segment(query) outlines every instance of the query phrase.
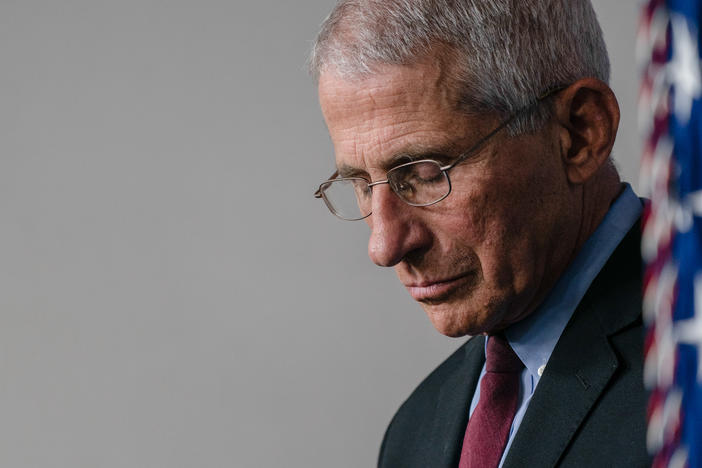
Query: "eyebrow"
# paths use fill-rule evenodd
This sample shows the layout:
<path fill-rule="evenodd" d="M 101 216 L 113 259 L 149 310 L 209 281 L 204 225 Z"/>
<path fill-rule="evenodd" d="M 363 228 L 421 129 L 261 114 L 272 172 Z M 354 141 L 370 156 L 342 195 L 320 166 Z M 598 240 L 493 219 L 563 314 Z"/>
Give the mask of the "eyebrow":
<path fill-rule="evenodd" d="M 379 165 L 383 170 L 387 171 L 402 164 L 427 159 L 434 160 L 442 164 L 448 163 L 459 157 L 461 154 L 457 149 L 455 144 L 449 144 L 430 147 L 417 146 L 397 153 L 384 161 Z M 367 172 L 359 168 L 349 165 L 343 164 L 338 167 L 338 175 L 343 178 L 350 177 L 360 177 L 367 178 Z"/>

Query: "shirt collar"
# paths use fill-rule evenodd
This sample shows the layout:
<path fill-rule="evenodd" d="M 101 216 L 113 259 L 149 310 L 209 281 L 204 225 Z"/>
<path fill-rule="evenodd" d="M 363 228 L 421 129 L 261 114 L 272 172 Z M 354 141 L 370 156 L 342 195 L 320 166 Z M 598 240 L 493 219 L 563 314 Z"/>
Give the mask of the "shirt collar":
<path fill-rule="evenodd" d="M 628 183 L 624 183 L 622 192 L 612 205 L 599 226 L 585 243 L 573 261 L 567 268 L 539 308 L 525 319 L 507 328 L 505 334 L 510 344 L 527 369 L 534 377 L 537 383 L 557 342 L 576 308 L 591 284 L 616 248 L 641 215 L 643 205 Z"/>

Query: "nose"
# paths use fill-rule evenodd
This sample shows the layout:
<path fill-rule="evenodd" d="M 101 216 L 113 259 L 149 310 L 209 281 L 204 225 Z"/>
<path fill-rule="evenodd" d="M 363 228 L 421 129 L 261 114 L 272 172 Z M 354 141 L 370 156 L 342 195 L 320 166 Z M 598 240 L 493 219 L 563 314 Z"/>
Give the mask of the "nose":
<path fill-rule="evenodd" d="M 372 214 L 366 219 L 371 230 L 368 247 L 368 254 L 370 258 L 376 265 L 388 267 L 396 265 L 411 253 L 425 249 L 429 246 L 431 239 L 430 233 L 421 219 L 420 208 L 410 206 L 401 200 L 393 193 L 388 185 L 379 185 L 374 188 L 372 198 Z"/>

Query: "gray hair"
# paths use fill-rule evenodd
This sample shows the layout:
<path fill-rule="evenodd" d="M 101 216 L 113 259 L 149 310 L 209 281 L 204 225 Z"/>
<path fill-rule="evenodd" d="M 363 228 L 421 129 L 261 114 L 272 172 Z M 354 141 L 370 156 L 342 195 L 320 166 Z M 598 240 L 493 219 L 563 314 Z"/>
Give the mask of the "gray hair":
<path fill-rule="evenodd" d="M 609 82 L 609 60 L 601 29 L 589 0 L 340 0 L 323 24 L 312 50 L 309 63 L 311 73 L 317 78 L 326 71 L 331 71 L 345 78 L 358 79 L 371 75 L 382 65 L 411 65 L 432 54 L 437 55 L 450 63 L 459 98 L 458 107 L 469 113 L 492 112 L 506 116 L 529 107 L 541 95 L 553 88 L 569 84 L 583 77 L 594 77 Z M 533 112 L 526 112 L 509 127 L 512 134 L 532 132 L 541 127 L 550 114 L 546 106 L 537 106 Z"/>

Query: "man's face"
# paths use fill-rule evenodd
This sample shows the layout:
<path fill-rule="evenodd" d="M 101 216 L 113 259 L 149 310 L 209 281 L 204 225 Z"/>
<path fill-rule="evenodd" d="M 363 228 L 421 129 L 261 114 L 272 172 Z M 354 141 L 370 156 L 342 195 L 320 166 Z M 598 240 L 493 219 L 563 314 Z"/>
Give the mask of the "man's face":
<path fill-rule="evenodd" d="M 503 131 L 479 152 L 449 172 L 452 187 L 451 194 L 438 204 L 426 207 L 411 207 L 399 199 L 386 184 L 373 187 L 371 215 L 366 219 L 371 230 L 368 251 L 370 257 L 377 265 L 394 267 L 399 278 L 414 299 L 420 302 L 437 330 L 449 336 L 494 332 L 524 318 L 541 302 L 573 254 L 580 216 L 567 181 L 554 125 L 536 134 L 510 137 Z M 346 81 L 331 73 L 322 74 L 319 86 L 320 103 L 335 148 L 337 165 L 343 176 L 360 175 L 373 181 L 385 179 L 386 170 L 406 161 L 405 155 L 424 156 L 446 165 L 500 123 L 493 117 L 469 116 L 455 108 L 456 99 L 440 67 L 434 62 L 411 66 L 389 66 L 373 77 L 359 81 Z"/>

